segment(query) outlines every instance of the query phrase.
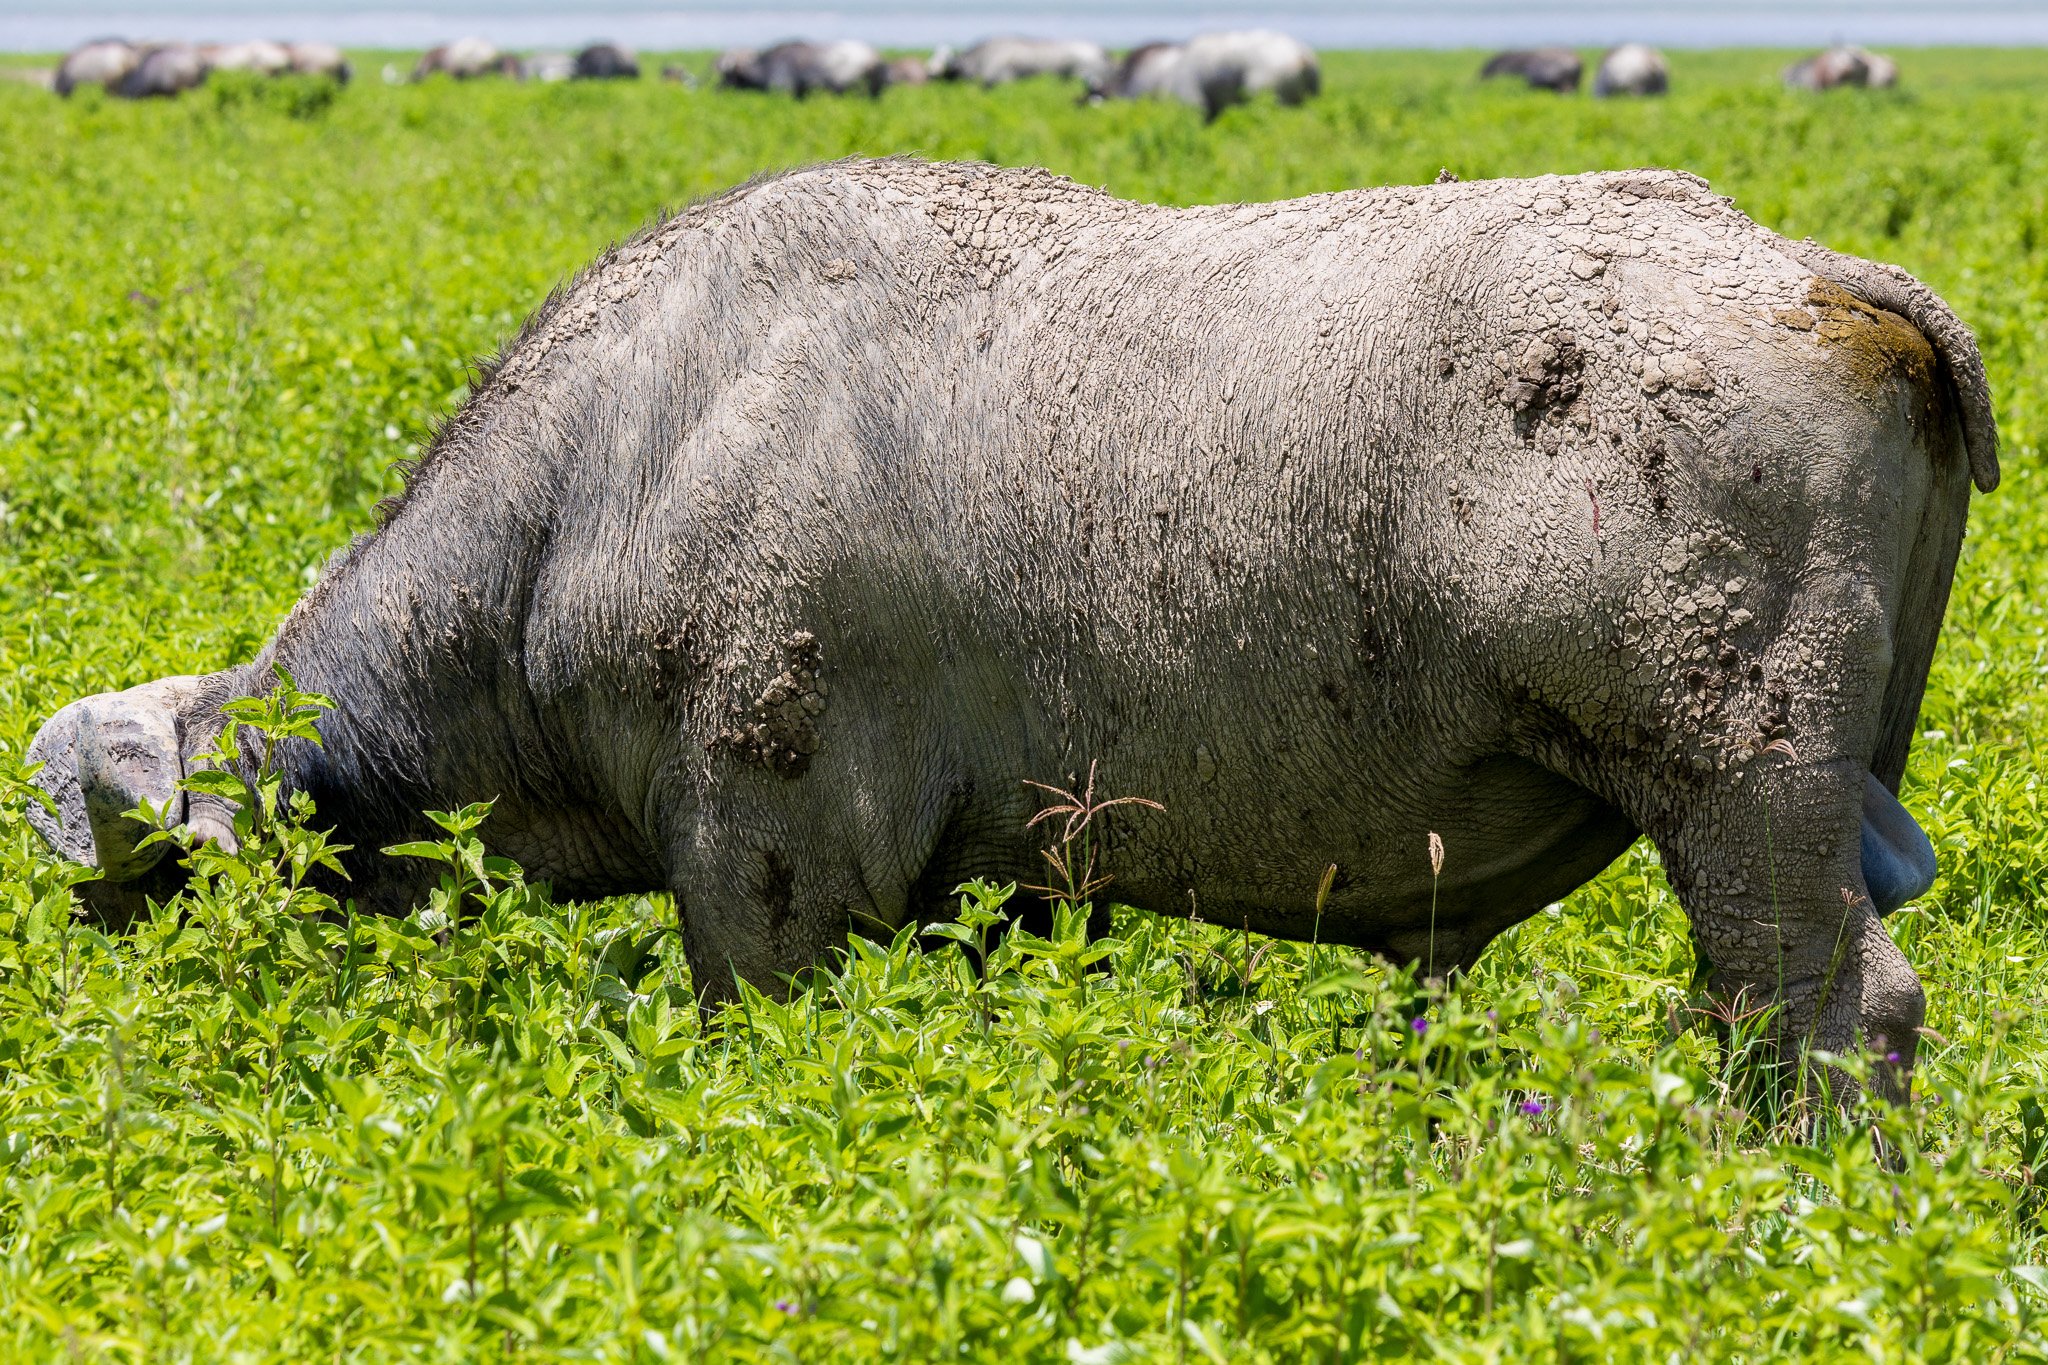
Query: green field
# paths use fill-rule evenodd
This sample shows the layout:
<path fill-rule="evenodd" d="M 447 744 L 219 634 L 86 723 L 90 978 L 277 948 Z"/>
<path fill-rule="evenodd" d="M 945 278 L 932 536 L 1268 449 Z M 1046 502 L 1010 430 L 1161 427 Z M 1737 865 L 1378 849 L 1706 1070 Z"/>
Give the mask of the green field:
<path fill-rule="evenodd" d="M 386 87 L 371 55 L 350 89 L 223 79 L 174 103 L 135 105 L 0 82 L 0 1268 L 0 1360 L 667 1360 L 2038 1359 L 2048 1355 L 2048 1114 L 2048 810 L 2048 519 L 2038 505 L 2048 317 L 2048 52 L 1902 52 L 1903 89 L 1817 97 L 1778 90 L 1779 53 L 1675 53 L 1669 100 L 1602 103 L 1477 84 L 1475 55 L 1334 55 L 1318 103 L 1199 117 L 1167 105 L 1076 107 L 1068 87 L 891 90 L 880 102 L 786 101 L 661 85 Z M 1477 973 L 1417 1009 L 1414 983 L 1347 954 L 1123 912 L 1113 940 L 1010 935 L 981 979 L 942 937 L 865 947 L 785 1006 L 756 997 L 702 1026 L 665 901 L 562 905 L 451 833 L 444 893 L 405 921 L 358 919 L 297 885 L 311 837 L 288 826 L 122 937 L 72 920 L 68 881 L 25 824 L 21 753 L 43 717 L 79 695 L 246 660 L 466 391 L 466 376 L 568 272 L 657 212 L 768 169 L 856 152 L 1037 163 L 1127 196 L 1178 203 L 1268 199 L 1360 185 L 1660 165 L 1696 170 L 1766 226 L 1907 267 L 1978 330 L 2003 422 L 2005 486 L 1978 504 L 1903 797 L 1939 847 L 1943 879 L 1890 923 L 1931 998 L 1914 1103 L 1801 1131 L 1756 1105 L 1707 1028 L 1685 925 L 1647 848 L 1494 944 Z M 1000 893 L 964 898 L 970 938 Z"/>

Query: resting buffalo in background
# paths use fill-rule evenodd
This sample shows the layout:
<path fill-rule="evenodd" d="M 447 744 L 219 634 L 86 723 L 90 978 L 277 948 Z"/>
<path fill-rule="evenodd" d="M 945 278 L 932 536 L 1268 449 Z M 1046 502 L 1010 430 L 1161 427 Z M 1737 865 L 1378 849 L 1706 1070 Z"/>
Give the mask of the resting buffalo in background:
<path fill-rule="evenodd" d="M 172 97 L 204 84 L 209 68 L 203 53 L 197 46 L 187 43 L 166 43 L 146 48 L 134 66 L 109 88 L 111 92 L 124 98 L 137 99 Z"/>
<path fill-rule="evenodd" d="M 435 74 L 445 74 L 459 80 L 471 79 L 487 75 L 504 75 L 516 78 L 524 73 L 517 54 L 502 52 L 496 45 L 481 37 L 466 37 L 432 49 L 423 54 L 414 68 L 411 79 L 417 82 Z"/>
<path fill-rule="evenodd" d="M 95 84 L 111 89 L 137 65 L 144 53 L 140 47 L 119 39 L 101 39 L 84 44 L 67 55 L 59 67 L 53 81 L 53 88 L 59 95 L 68 96 L 81 85 Z"/>
<path fill-rule="evenodd" d="M 886 79 L 886 65 L 877 50 L 862 41 L 842 40 L 823 43 L 788 41 L 763 50 L 732 49 L 719 56 L 715 70 L 721 84 L 729 88 L 763 90 L 790 94 L 800 99 L 816 90 L 837 94 L 861 91 L 873 97 L 880 94 Z"/>
<path fill-rule="evenodd" d="M 1896 85 L 1898 74 L 1897 64 L 1889 58 L 1859 47 L 1835 46 L 1788 66 L 1781 75 L 1785 86 L 1796 89 L 1827 90 L 1843 86 L 1865 86 L 1873 88 L 1890 88 Z"/>
<path fill-rule="evenodd" d="M 948 53 L 935 61 L 935 72 L 941 79 L 973 81 L 989 87 L 1045 75 L 1078 80 L 1089 86 L 1100 86 L 1108 81 L 1115 67 L 1103 47 L 1091 42 L 1003 36 L 983 40 L 958 53 Z"/>
<path fill-rule="evenodd" d="M 1503 76 L 1522 77 L 1530 87 L 1564 93 L 1575 93 L 1581 84 L 1584 63 L 1576 51 L 1560 47 L 1503 51 L 1491 58 L 1481 70 L 1481 79 L 1490 79 Z"/>
<path fill-rule="evenodd" d="M 1320 69 L 1314 52 L 1296 39 L 1268 30 L 1201 35 L 1184 44 L 1152 43 L 1132 50 L 1106 83 L 1090 89 L 1087 99 L 1165 96 L 1201 110 L 1211 122 L 1225 109 L 1268 91 L 1283 105 L 1297 105 L 1320 91 Z"/>
<path fill-rule="evenodd" d="M 109 909 L 176 878 L 124 814 L 146 797 L 200 836 L 232 840 L 228 808 L 173 785 L 221 731 L 223 703 L 271 688 L 275 665 L 334 701 L 319 748 L 286 742 L 278 769 L 347 846 L 348 893 L 369 909 L 401 912 L 431 887 L 432 869 L 376 850 L 427 833 L 419 812 L 496 797 L 484 840 L 569 898 L 671 890 L 698 989 L 708 1003 L 816 964 L 845 939 L 951 913 L 949 891 L 968 876 L 1042 877 L 1028 778 L 1068 783 L 1097 763 L 1101 791 L 1163 801 L 1120 822 L 1105 849 L 1120 901 L 1451 968 L 1470 966 L 1493 936 L 1592 877 L 1643 833 L 1655 841 L 1721 994 L 1781 999 L 1780 1036 L 1843 1052 L 1861 1041 L 1911 1064 L 1923 992 L 1879 918 L 1930 885 L 1934 852 L 1896 798 L 1971 499 L 1997 483 L 1996 427 L 1970 332 L 1910 276 L 1763 230 L 1692 176 L 1656 170 L 1343 192 L 1283 203 L 1175 209 L 1124 202 L 1039 171 L 857 160 L 768 178 L 691 209 L 611 251 L 533 316 L 441 431 L 380 525 L 335 559 L 253 662 L 73 702 L 45 724 L 28 753 L 61 816 L 29 815 L 52 847 L 107 874 L 82 888 Z"/>
<path fill-rule="evenodd" d="M 1615 47 L 1605 54 L 1596 72 L 1593 93 L 1596 97 L 1628 96 L 1658 96 L 1668 93 L 1668 64 L 1662 53 L 1644 44 L 1628 43 Z"/>
<path fill-rule="evenodd" d="M 639 79 L 640 67 L 636 57 L 631 51 L 616 44 L 605 42 L 590 45 L 578 52 L 574 61 L 573 78 L 581 80 L 606 79 Z"/>

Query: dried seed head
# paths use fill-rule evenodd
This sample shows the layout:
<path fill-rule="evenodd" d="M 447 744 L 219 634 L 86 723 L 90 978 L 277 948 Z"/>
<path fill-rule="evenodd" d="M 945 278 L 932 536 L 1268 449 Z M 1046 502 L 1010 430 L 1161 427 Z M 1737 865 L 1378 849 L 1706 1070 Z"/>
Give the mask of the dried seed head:
<path fill-rule="evenodd" d="M 1433 876 L 1440 876 L 1444 862 L 1444 847 L 1440 835 L 1434 831 L 1430 831 L 1428 837 L 1428 847 Z"/>

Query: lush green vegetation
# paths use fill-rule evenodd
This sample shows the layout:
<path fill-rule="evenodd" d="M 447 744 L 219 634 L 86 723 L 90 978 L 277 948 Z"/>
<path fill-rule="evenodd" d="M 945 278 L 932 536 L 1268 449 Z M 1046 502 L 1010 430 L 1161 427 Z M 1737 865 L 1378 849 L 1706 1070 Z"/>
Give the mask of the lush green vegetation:
<path fill-rule="evenodd" d="M 361 920 L 298 885 L 322 845 L 300 813 L 256 832 L 239 859 L 202 854 L 203 886 L 119 939 L 72 921 L 66 869 L 39 848 L 12 787 L 0 817 L 0 1354 L 11 1359 L 378 1361 L 404 1357 L 1121 1359 L 2041 1357 L 2048 1285 L 2034 1182 L 2048 1173 L 2042 1054 L 2048 1045 L 2048 821 L 2037 779 L 2048 744 L 2047 523 L 2037 509 L 2048 252 L 2048 53 L 1904 53 L 1905 90 L 1801 97 L 1774 88 L 1781 54 L 1677 54 L 1670 100 L 1605 104 L 1476 85 L 1468 56 L 1335 56 L 1313 107 L 1232 111 L 1212 127 L 1164 105 L 1076 108 L 1066 88 L 894 90 L 879 102 L 784 102 L 663 86 L 386 88 L 371 77 L 344 92 L 225 79 L 178 103 L 134 105 L 0 86 L 0 768 L 12 774 L 39 719 L 76 695 L 244 659 L 396 480 L 391 468 L 464 393 L 466 360 L 503 340 L 554 281 L 655 211 L 771 167 L 855 152 L 1041 163 L 1136 198 L 1261 199 L 1364 184 L 1660 164 L 1697 170 L 1767 225 L 1902 264 L 1939 288 L 1980 331 L 2005 426 L 2007 485 L 1979 506 L 1905 795 L 1941 848 L 1943 880 L 1892 926 L 1930 988 L 1932 1029 L 1913 1106 L 1835 1125 L 1807 1142 L 1751 1104 L 1703 1024 L 1683 922 L 1646 852 L 1498 942 L 1474 977 L 1417 1010 L 1413 984 L 1344 954 L 1126 914 L 1110 943 L 1011 935 L 979 976 L 942 936 L 864 948 L 787 1006 L 759 999 L 700 1025 L 665 903 L 558 904 L 476 850 L 475 811 L 449 817 L 444 893 L 404 922 Z M 979 938 L 1003 897 L 967 893 L 959 933 Z"/>

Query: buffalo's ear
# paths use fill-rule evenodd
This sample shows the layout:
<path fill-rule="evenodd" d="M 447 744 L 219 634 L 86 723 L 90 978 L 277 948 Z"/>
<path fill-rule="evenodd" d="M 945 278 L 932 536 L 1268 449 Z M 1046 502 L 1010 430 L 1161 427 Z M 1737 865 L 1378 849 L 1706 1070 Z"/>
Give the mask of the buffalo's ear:
<path fill-rule="evenodd" d="M 56 816 L 36 805 L 28 812 L 31 824 L 59 855 L 100 868 L 107 880 L 126 883 L 144 875 L 164 854 L 165 844 L 136 847 L 151 830 L 127 814 L 145 800 L 163 811 L 167 824 L 185 819 L 186 796 L 176 785 L 185 773 L 180 747 L 180 720 L 200 680 L 187 676 L 160 680 L 121 692 L 97 695 L 63 708 L 42 727 L 26 754 L 29 761 L 44 764 L 33 780 L 55 800 Z"/>

